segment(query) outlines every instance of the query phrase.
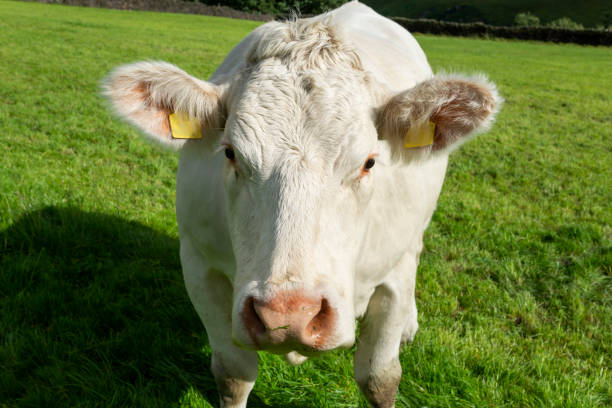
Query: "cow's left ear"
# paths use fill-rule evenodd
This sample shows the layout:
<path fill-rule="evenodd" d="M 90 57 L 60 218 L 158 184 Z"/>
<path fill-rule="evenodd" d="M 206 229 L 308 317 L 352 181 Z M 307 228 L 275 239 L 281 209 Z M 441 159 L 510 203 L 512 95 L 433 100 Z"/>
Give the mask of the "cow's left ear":
<path fill-rule="evenodd" d="M 174 65 L 165 62 L 147 61 L 125 65 L 117 68 L 109 74 L 102 84 L 102 92 L 108 99 L 115 112 L 140 130 L 152 140 L 172 149 L 178 150 L 184 145 L 187 139 L 199 139 L 204 137 L 203 132 L 210 129 L 219 129 L 223 127 L 225 118 L 222 96 L 224 88 L 206 81 L 202 81 L 186 73 Z"/>
<path fill-rule="evenodd" d="M 394 151 L 398 156 L 408 160 L 415 157 L 430 154 L 447 153 L 456 148 L 472 136 L 488 129 L 501 105 L 502 99 L 498 94 L 496 87 L 483 76 L 469 77 L 440 75 L 423 82 L 410 89 L 393 96 L 378 113 L 378 128 L 380 137 L 390 141 Z"/>

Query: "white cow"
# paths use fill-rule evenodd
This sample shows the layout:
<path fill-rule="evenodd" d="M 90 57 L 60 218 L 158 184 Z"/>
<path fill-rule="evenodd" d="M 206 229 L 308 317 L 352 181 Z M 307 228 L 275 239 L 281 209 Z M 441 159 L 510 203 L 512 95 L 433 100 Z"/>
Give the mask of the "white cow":
<path fill-rule="evenodd" d="M 432 216 L 444 178 L 449 153 L 471 135 L 487 130 L 501 102 L 495 87 L 483 77 L 434 76 L 424 54 L 414 38 L 400 26 L 353 1 L 329 13 L 312 18 L 285 22 L 271 22 L 259 27 L 237 45 L 208 82 L 202 81 L 165 62 L 142 62 L 119 67 L 108 76 L 103 88 L 116 112 L 156 141 L 180 150 L 176 202 L 182 267 L 189 296 L 207 331 L 212 349 L 212 369 L 224 407 L 244 407 L 257 375 L 259 350 L 282 354 L 294 365 L 327 350 L 351 346 L 355 340 L 355 320 L 361 321 L 354 363 L 356 380 L 369 402 L 376 407 L 393 407 L 401 372 L 398 354 L 402 343 L 412 340 L 418 328 L 414 289 L 423 234 Z M 204 135 L 202 139 L 178 139 L 178 128 L 191 122 Z M 172 113 L 178 115 L 178 123 L 168 119 Z"/>

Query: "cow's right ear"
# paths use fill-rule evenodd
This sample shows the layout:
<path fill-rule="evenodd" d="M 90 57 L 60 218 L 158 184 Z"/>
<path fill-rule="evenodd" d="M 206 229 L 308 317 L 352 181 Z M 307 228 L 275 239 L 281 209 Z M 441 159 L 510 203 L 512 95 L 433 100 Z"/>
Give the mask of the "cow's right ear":
<path fill-rule="evenodd" d="M 494 85 L 483 76 L 438 75 L 392 97 L 379 112 L 378 119 L 379 136 L 389 141 L 396 156 L 406 160 L 440 154 L 447 154 L 458 147 L 472 136 L 487 130 L 492 123 L 503 101 Z"/>
<path fill-rule="evenodd" d="M 198 79 L 189 75 L 172 64 L 161 62 L 141 62 L 117 67 L 103 82 L 103 95 L 107 97 L 116 113 L 141 130 L 151 139 L 165 146 L 175 149 L 181 148 L 187 139 L 173 137 L 169 115 L 176 113 L 197 126 L 202 134 L 205 129 L 218 129 L 223 127 L 225 119 L 221 87 Z"/>

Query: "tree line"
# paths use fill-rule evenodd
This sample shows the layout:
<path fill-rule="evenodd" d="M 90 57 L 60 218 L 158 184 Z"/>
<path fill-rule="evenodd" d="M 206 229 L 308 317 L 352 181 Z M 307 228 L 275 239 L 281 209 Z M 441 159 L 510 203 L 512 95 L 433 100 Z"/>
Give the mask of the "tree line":
<path fill-rule="evenodd" d="M 300 14 L 318 14 L 338 7 L 348 0 L 286 0 L 282 1 L 264 0 L 190 0 L 209 5 L 218 5 L 227 6 L 237 10 L 275 15 L 287 14 L 294 11 Z"/>

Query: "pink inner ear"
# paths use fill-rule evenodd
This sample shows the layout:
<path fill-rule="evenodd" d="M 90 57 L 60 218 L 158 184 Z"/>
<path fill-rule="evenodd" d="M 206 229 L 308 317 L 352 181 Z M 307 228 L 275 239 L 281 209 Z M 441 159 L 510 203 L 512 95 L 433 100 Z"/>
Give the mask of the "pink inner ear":
<path fill-rule="evenodd" d="M 173 112 L 170 108 L 156 105 L 153 101 L 146 82 L 142 82 L 133 88 L 131 94 L 135 100 L 134 106 L 140 107 L 133 114 L 133 119 L 153 133 L 163 137 L 170 137 L 169 115 Z"/>
<path fill-rule="evenodd" d="M 158 113 L 158 118 L 157 120 L 159 124 L 159 128 L 160 132 L 167 134 L 171 133 L 169 122 L 169 115 L 172 113 L 168 110 L 163 110 L 159 112 Z"/>
<path fill-rule="evenodd" d="M 436 124 L 436 131 L 434 137 L 434 141 L 433 150 L 440 150 L 446 148 L 456 142 L 461 138 L 468 135 L 474 131 L 493 113 L 495 106 L 495 98 L 487 88 L 476 83 L 460 80 L 447 81 L 447 99 L 449 102 L 441 105 L 435 113 L 431 117 L 431 121 Z"/>

